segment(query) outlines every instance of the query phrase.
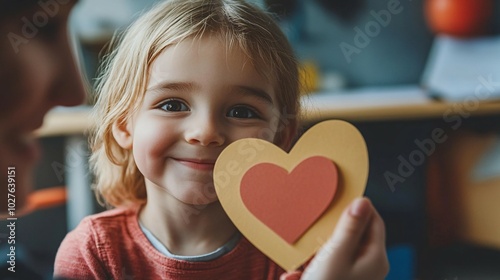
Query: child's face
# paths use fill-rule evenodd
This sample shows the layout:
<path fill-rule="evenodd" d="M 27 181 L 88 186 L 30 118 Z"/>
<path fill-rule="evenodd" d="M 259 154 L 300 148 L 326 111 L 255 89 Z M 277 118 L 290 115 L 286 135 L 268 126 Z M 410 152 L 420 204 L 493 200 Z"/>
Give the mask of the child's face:
<path fill-rule="evenodd" d="M 270 81 L 258 73 L 244 53 L 238 48 L 227 49 L 227 45 L 214 37 L 205 37 L 197 40 L 189 39 L 164 50 L 152 64 L 147 89 L 142 106 L 127 125 L 114 129 L 114 136 L 122 147 L 132 149 L 135 161 L 139 169 L 144 176 L 147 188 L 159 187 L 178 200 L 190 204 L 207 204 L 217 200 L 214 189 L 212 175 L 215 161 L 223 149 L 229 144 L 239 139 L 251 137 L 273 141 L 278 128 L 279 112 L 275 91 Z"/>

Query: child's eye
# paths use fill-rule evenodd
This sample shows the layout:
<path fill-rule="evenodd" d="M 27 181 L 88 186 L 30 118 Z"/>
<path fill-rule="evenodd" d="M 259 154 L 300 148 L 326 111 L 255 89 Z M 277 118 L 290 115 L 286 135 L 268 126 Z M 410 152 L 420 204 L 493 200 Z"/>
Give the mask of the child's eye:
<path fill-rule="evenodd" d="M 237 118 L 259 118 L 259 115 L 253 109 L 243 106 L 237 106 L 231 109 L 230 109 L 226 116 L 228 117 Z"/>
<path fill-rule="evenodd" d="M 188 111 L 189 111 L 189 109 L 187 105 L 183 102 L 179 100 L 169 100 L 165 102 L 159 107 L 163 110 L 171 112 Z"/>

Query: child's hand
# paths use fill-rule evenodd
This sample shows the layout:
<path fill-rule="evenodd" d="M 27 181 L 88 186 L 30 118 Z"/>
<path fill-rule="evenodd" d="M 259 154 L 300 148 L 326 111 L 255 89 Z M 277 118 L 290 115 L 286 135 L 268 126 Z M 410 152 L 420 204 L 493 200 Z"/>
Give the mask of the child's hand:
<path fill-rule="evenodd" d="M 371 280 L 384 279 L 389 270 L 389 266 L 385 248 L 385 229 L 383 221 L 369 200 L 365 198 L 357 199 L 346 208 L 339 221 L 332 236 L 318 252 L 304 272 L 301 279 L 331 279 L 354 280 L 369 279 Z"/>

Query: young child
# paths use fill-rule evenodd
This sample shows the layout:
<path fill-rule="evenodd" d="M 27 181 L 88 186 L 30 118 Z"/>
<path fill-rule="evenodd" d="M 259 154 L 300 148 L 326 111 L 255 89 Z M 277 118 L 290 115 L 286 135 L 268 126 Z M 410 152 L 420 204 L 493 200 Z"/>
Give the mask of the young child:
<path fill-rule="evenodd" d="M 292 50 L 285 37 L 269 15 L 249 4 L 235 0 L 173 0 L 162 2 L 135 22 L 121 39 L 119 47 L 112 52 L 99 82 L 92 145 L 93 154 L 91 160 L 96 177 L 96 192 L 106 203 L 117 208 L 87 218 L 65 238 L 56 257 L 55 277 L 85 279 L 220 279 L 297 279 L 301 272 L 287 273 L 259 251 L 238 232 L 223 210 L 215 193 L 212 174 L 215 161 L 223 149 L 235 140 L 251 137 L 265 139 L 288 150 L 296 133 L 299 102 L 298 70 Z M 381 279 L 387 271 L 383 224 L 368 200 L 358 200 L 345 214 L 342 231 L 332 238 L 334 252 L 321 251 L 321 259 L 312 261 L 316 269 L 308 271 L 309 279 L 349 279 L 365 275 L 372 279 Z M 352 247 L 350 251 L 339 245 L 345 243 Z M 346 260 L 335 252 L 343 252 Z M 372 243 L 364 245 L 362 238 Z M 362 258 L 362 265 L 354 262 Z M 342 268 L 335 265 L 337 259 Z"/>

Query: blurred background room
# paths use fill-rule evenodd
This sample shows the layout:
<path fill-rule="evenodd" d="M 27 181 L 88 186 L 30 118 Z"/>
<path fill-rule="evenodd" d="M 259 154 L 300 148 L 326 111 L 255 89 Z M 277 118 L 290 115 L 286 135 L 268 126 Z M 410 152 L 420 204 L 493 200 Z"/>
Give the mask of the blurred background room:
<path fill-rule="evenodd" d="M 253 0 L 256 4 L 274 13 L 293 46 L 300 61 L 304 90 L 302 99 L 304 107 L 302 118 L 304 129 L 322 120 L 341 119 L 354 123 L 366 139 L 370 158 L 370 171 L 365 195 L 371 199 L 385 220 L 391 270 L 387 279 L 405 280 L 410 279 L 500 279 L 500 166 L 500 2 L 491 0 Z M 144 10 L 154 5 L 157 0 L 80 0 L 72 14 L 70 25 L 75 48 L 90 94 L 87 104 L 78 108 L 57 108 L 46 117 L 45 124 L 39 132 L 44 152 L 36 172 L 35 189 L 54 191 L 38 197 L 37 208 L 19 220 L 17 232 L 19 270 L 25 270 L 26 279 L 51 279 L 55 255 L 62 238 L 85 216 L 102 210 L 91 189 L 92 176 L 88 170 L 88 150 L 85 129 L 88 125 L 87 116 L 92 105 L 92 87 L 98 72 L 99 63 L 113 34 L 125 28 Z M 1 267 L 5 266 L 6 256 L 0 255 Z M 0 235 L 0 248 L 7 245 Z M 5 228 L 7 223 L 2 221 L 0 227 Z"/>

